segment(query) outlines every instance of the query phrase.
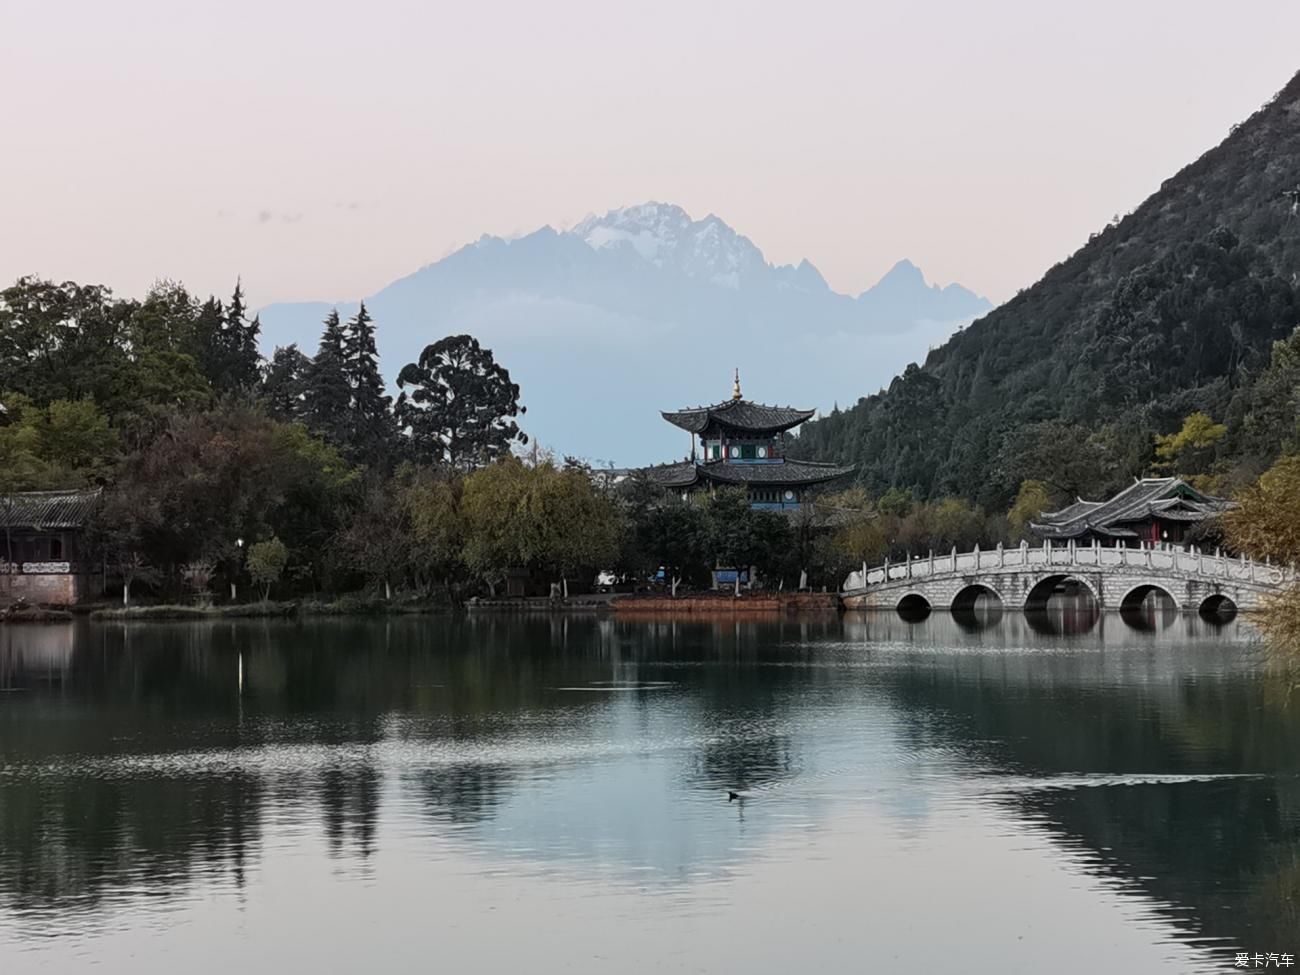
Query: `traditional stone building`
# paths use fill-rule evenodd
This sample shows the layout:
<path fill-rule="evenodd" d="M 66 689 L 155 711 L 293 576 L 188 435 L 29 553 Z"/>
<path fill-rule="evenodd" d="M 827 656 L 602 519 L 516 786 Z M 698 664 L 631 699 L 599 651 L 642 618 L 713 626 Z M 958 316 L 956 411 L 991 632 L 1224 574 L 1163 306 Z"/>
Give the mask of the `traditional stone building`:
<path fill-rule="evenodd" d="M 71 605 L 91 594 L 90 580 L 95 577 L 84 560 L 83 532 L 100 493 L 98 489 L 30 492 L 21 492 L 0 496 L 0 604 L 21 599 L 34 604 Z"/>
<path fill-rule="evenodd" d="M 1192 529 L 1216 517 L 1230 506 L 1230 501 L 1202 493 L 1184 480 L 1174 477 L 1140 479 L 1107 501 L 1085 501 L 1081 499 L 1059 511 L 1042 513 L 1029 527 L 1033 534 L 1044 540 L 1090 544 L 1094 539 L 1107 545 L 1182 545 Z"/>
<path fill-rule="evenodd" d="M 743 399 L 737 372 L 731 399 L 722 403 L 662 413 L 664 419 L 692 435 L 690 458 L 681 462 L 649 468 L 644 473 L 663 487 L 685 493 L 715 487 L 744 487 L 753 508 L 786 511 L 798 510 L 804 503 L 809 489 L 851 474 L 852 468 L 785 457 L 786 434 L 813 416 L 815 411 L 763 405 Z"/>

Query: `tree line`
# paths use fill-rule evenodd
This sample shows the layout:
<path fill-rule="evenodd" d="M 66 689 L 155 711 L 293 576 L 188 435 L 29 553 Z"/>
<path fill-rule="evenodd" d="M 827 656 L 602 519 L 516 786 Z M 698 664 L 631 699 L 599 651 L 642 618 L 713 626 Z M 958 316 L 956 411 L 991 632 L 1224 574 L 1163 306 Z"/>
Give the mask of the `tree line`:
<path fill-rule="evenodd" d="M 743 492 L 725 491 L 685 502 L 636 477 L 620 483 L 572 458 L 555 458 L 537 449 L 526 455 L 519 387 L 493 355 L 468 334 L 440 338 L 397 372 L 397 398 L 389 397 L 380 369 L 373 318 L 363 304 L 347 321 L 330 312 L 313 355 L 287 345 L 264 360 L 259 353 L 260 324 L 238 284 L 228 300 L 194 297 L 181 285 L 163 281 L 140 300 L 115 298 L 106 288 L 25 278 L 0 293 L 0 500 L 24 490 L 92 486 L 104 488 L 86 539 L 88 553 L 131 590 L 163 598 L 210 597 L 250 583 L 265 595 L 333 594 L 361 590 L 464 596 L 495 593 L 511 572 L 585 587 L 599 569 L 629 580 L 645 580 L 663 570 L 675 582 L 706 586 L 715 565 L 755 567 L 766 585 L 794 586 L 802 579 L 834 588 L 844 560 L 808 523 L 750 509 Z"/>
<path fill-rule="evenodd" d="M 237 284 L 229 300 L 195 297 L 179 284 L 160 282 L 141 300 L 115 298 L 106 288 L 27 278 L 0 292 L 0 500 L 22 490 L 97 485 L 104 489 L 87 539 L 90 552 L 126 584 L 165 598 L 209 593 L 249 582 L 264 594 L 410 593 L 458 598 L 497 592 L 510 573 L 585 586 L 598 569 L 638 582 L 662 573 L 664 585 L 706 586 L 715 566 L 754 567 L 762 585 L 836 587 L 848 571 L 864 562 L 1020 541 L 1037 515 L 1086 493 L 1092 477 L 1122 462 L 1122 436 L 1049 424 L 1024 431 L 1004 460 L 1017 489 L 1005 508 L 954 495 L 929 498 L 896 483 L 874 492 L 860 484 L 820 498 L 794 517 L 750 509 L 743 492 L 726 490 L 681 499 L 636 476 L 619 483 L 575 459 L 526 452 L 519 387 L 492 354 L 469 335 L 443 337 L 398 371 L 396 399 L 389 396 L 380 370 L 373 319 L 364 305 L 348 320 L 331 311 L 312 356 L 291 345 L 259 356 L 260 325 Z M 1195 410 L 1173 432 L 1146 438 L 1147 471 L 1176 472 L 1207 490 L 1230 488 L 1239 477 L 1231 441 L 1244 437 L 1259 453 L 1282 458 L 1263 480 L 1246 482 L 1242 511 L 1300 511 L 1285 501 L 1300 485 L 1292 468 L 1300 440 L 1300 332 L 1275 344 L 1238 417 L 1224 422 Z M 1227 540 L 1241 551 L 1292 561 L 1300 558 L 1247 526 L 1244 515 L 1232 519 Z"/>

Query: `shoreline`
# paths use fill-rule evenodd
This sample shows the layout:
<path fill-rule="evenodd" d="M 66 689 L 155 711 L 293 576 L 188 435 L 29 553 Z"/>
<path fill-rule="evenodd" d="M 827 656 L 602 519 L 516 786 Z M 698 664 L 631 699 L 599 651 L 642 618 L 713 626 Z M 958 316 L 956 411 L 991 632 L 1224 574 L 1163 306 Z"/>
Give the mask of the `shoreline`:
<path fill-rule="evenodd" d="M 343 597 L 333 600 L 294 600 L 241 603 L 222 605 L 148 604 L 125 607 L 98 604 L 74 606 L 33 606 L 0 613 L 0 624 L 68 622 L 83 619 L 101 622 L 170 622 L 254 619 L 290 619 L 316 617 L 346 617 L 357 618 L 441 614 L 457 611 L 472 614 L 505 614 L 595 615 L 625 617 L 673 615 L 731 617 L 737 614 L 788 615 L 838 613 L 842 607 L 838 594 L 768 592 L 735 594 L 710 592 L 685 594 L 677 597 L 653 593 L 623 594 L 590 594 L 557 601 L 544 597 L 505 597 L 473 599 L 459 606 L 444 602 L 389 602 L 378 598 Z"/>

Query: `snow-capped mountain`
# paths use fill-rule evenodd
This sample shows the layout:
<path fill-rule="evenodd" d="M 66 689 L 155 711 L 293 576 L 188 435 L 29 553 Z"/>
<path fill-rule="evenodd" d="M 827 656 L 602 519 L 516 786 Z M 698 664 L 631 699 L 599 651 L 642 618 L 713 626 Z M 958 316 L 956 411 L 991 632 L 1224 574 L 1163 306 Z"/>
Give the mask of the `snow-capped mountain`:
<path fill-rule="evenodd" d="M 571 230 L 595 249 L 629 247 L 644 259 L 660 267 L 672 267 L 689 276 L 734 289 L 755 274 L 771 270 L 760 250 L 746 237 L 737 233 L 719 218 L 711 214 L 701 221 L 693 221 L 684 210 L 676 205 L 651 202 L 636 206 L 613 210 L 601 217 L 590 216 Z"/>
<path fill-rule="evenodd" d="M 874 391 L 961 325 L 992 307 L 988 301 L 959 285 L 931 286 L 913 264 L 902 260 L 873 287 L 855 298 L 833 291 L 812 264 L 773 266 L 754 243 L 712 214 L 698 221 L 673 204 L 646 203 L 587 218 L 567 232 L 546 227 L 515 240 L 487 236 L 363 299 L 378 323 L 377 337 L 385 373 L 392 377 L 426 345 L 450 333 L 469 332 L 489 346 L 522 388 L 529 434 L 560 452 L 626 465 L 672 459 L 689 449 L 681 434 L 660 419 L 659 410 L 722 400 L 730 391 L 731 370 L 739 366 L 746 395 L 757 400 L 826 409 Z M 316 347 L 323 319 L 332 306 L 351 315 L 356 302 L 279 304 L 261 310 L 264 352 L 293 341 L 310 354 Z"/>

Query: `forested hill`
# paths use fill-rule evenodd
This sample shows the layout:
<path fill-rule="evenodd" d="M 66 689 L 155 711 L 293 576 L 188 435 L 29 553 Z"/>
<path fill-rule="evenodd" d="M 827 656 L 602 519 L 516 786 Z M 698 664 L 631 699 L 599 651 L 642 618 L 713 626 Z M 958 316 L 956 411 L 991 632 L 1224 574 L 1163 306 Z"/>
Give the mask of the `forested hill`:
<path fill-rule="evenodd" d="M 1152 468 L 1152 436 L 1176 431 L 1186 415 L 1200 410 L 1229 427 L 1216 455 L 1217 475 L 1226 483 L 1259 472 L 1295 431 L 1294 412 L 1266 429 L 1263 412 L 1279 407 L 1259 388 L 1276 340 L 1287 338 L 1300 322 L 1300 80 L 1299 74 L 1266 105 L 1231 131 L 1226 140 L 1168 180 L 1131 215 L 1093 235 L 1083 247 L 1013 299 L 977 321 L 894 380 L 886 390 L 805 426 L 796 450 L 806 457 L 855 463 L 867 489 L 909 488 L 921 498 L 958 494 L 1002 510 L 1025 478 L 1046 479 L 1059 493 L 1109 491 Z"/>

